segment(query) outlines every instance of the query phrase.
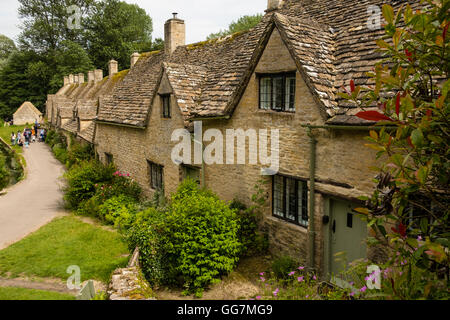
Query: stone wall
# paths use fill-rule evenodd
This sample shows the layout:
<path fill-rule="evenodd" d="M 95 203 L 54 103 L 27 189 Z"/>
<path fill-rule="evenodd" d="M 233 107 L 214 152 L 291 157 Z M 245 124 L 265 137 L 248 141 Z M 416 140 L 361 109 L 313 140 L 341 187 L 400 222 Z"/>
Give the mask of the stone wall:
<path fill-rule="evenodd" d="M 203 131 L 212 128 L 219 129 L 225 138 L 226 129 L 280 129 L 280 174 L 309 180 L 310 160 L 310 139 L 301 124 L 324 125 L 324 119 L 316 101 L 302 77 L 276 29 L 275 29 L 240 102 L 229 120 L 211 120 L 203 122 Z M 141 184 L 147 196 L 152 196 L 155 191 L 150 188 L 149 173 L 147 160 L 164 166 L 165 195 L 168 196 L 175 191 L 182 177 L 180 168 L 171 161 L 171 151 L 175 144 L 171 142 L 171 136 L 173 131 L 184 127 L 183 118 L 172 96 L 172 119 L 161 118 L 161 102 L 158 95 L 152 105 L 148 125 L 144 130 L 98 123 L 96 137 L 96 150 L 103 161 L 106 153 L 111 153 L 120 170 L 129 172 L 135 180 Z M 322 218 L 325 213 L 325 201 L 330 195 L 347 199 L 354 199 L 360 195 L 369 194 L 373 186 L 371 180 L 373 175 L 367 168 L 373 164 L 374 153 L 364 145 L 367 132 L 361 131 L 332 131 L 313 129 L 317 142 L 317 185 L 315 219 L 316 230 L 315 241 L 315 265 L 319 270 L 323 270 L 324 264 L 325 238 L 329 227 L 322 224 Z M 268 201 L 261 228 L 268 232 L 272 252 L 278 255 L 288 254 L 300 261 L 308 261 L 308 229 L 284 221 L 272 216 L 272 178 L 260 176 L 261 165 L 225 165 L 213 164 L 205 167 L 205 178 L 206 186 L 214 191 L 223 199 L 228 201 L 236 199 L 250 206 L 255 185 L 262 179 L 266 181 L 265 188 Z M 296 72 L 296 113 L 267 111 L 259 109 L 258 88 L 258 73 Z"/>

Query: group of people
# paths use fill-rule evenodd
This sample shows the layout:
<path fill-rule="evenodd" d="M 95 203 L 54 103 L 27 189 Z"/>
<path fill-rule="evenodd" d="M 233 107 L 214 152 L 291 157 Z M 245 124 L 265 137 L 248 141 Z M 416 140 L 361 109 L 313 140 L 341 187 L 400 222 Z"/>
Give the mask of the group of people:
<path fill-rule="evenodd" d="M 45 140 L 46 134 L 46 130 L 41 128 L 39 128 L 39 124 L 36 123 L 34 127 L 30 128 L 26 127 L 23 131 L 24 132 L 18 131 L 17 130 L 17 134 L 14 132 L 11 133 L 11 144 L 13 145 L 17 145 L 21 147 L 25 146 L 27 148 L 29 147 L 30 143 L 36 142 L 38 140 L 40 142 L 44 142 Z"/>

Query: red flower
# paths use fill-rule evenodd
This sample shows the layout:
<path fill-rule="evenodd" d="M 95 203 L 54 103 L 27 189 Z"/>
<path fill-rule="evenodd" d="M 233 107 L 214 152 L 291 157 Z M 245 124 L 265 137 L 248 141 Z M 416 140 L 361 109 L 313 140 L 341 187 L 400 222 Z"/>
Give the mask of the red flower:
<path fill-rule="evenodd" d="M 355 85 L 354 80 L 351 80 L 350 83 L 351 92 L 353 93 L 355 90 Z"/>
<path fill-rule="evenodd" d="M 407 57 L 407 59 L 411 62 L 413 61 L 412 57 L 412 53 L 407 50 L 409 49 L 405 49 L 405 53 Z"/>
<path fill-rule="evenodd" d="M 396 112 L 397 116 L 399 116 L 400 110 L 400 97 L 401 97 L 400 93 L 398 93 L 396 99 Z"/>
<path fill-rule="evenodd" d="M 406 237 L 406 235 L 407 227 L 402 223 L 401 222 L 398 226 L 398 228 L 391 228 L 393 232 L 399 234 L 404 238 Z"/>

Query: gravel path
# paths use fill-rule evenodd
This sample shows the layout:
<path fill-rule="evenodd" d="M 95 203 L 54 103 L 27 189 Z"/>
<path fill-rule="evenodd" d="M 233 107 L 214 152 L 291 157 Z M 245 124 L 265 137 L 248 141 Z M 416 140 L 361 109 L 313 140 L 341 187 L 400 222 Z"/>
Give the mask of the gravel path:
<path fill-rule="evenodd" d="M 58 216 L 64 215 L 63 203 L 61 190 L 62 182 L 60 178 L 64 172 L 64 168 L 59 161 L 55 159 L 48 146 L 43 143 L 31 143 L 30 148 L 26 149 L 23 154 L 27 164 L 27 175 L 25 180 L 7 189 L 5 195 L 0 196 L 0 250 L 32 233 Z"/>

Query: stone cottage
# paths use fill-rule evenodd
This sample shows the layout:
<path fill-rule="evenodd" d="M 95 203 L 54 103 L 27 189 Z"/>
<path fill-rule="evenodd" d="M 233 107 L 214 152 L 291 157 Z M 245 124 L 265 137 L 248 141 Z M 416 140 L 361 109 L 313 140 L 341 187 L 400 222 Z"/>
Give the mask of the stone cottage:
<path fill-rule="evenodd" d="M 85 83 L 85 75 L 81 73 L 75 76 L 71 75 L 64 78 L 64 86 L 54 95 L 49 95 L 47 101 L 46 107 L 47 117 L 51 125 L 60 129 L 67 134 L 71 134 L 83 141 L 93 143 L 95 129 L 95 125 L 94 121 L 98 112 L 98 108 L 99 98 L 104 95 L 108 95 L 123 79 L 129 70 L 118 72 L 118 62 L 112 59 L 109 63 L 109 73 L 107 77 L 103 77 L 103 70 L 88 71 L 88 81 Z"/>
<path fill-rule="evenodd" d="M 374 165 L 375 154 L 364 146 L 364 139 L 373 124 L 355 117 L 358 109 L 341 100 L 337 93 L 353 79 L 357 85 L 371 84 L 367 73 L 380 58 L 374 41 L 383 35 L 382 25 L 368 23 L 382 19 L 378 0 L 314 0 L 269 0 L 265 16 L 254 29 L 222 38 L 189 45 L 185 45 L 185 22 L 176 15 L 165 23 L 165 47 L 164 51 L 133 55 L 132 67 L 123 80 L 106 96 L 99 98 L 99 111 L 95 123 L 95 150 L 103 162 L 114 162 L 121 171 L 128 171 L 150 197 L 159 191 L 169 197 L 185 177 L 193 177 L 225 200 L 237 200 L 250 206 L 255 184 L 266 191 L 267 202 L 261 227 L 268 234 L 272 253 L 287 254 L 327 275 L 338 272 L 341 268 L 336 253 L 345 252 L 348 261 L 369 256 L 373 258 L 383 254 L 366 247 L 367 225 L 351 210 L 361 205 L 358 197 L 373 192 L 372 173 L 368 168 Z M 186 161 L 187 157 L 172 159 L 180 139 L 172 139 L 177 130 L 188 133 L 188 140 L 192 140 L 191 153 L 207 151 L 213 160 Z M 263 163 L 249 160 L 261 160 L 261 153 L 252 141 L 260 148 L 266 141 L 268 151 L 277 143 L 278 170 L 262 174 Z M 244 163 L 226 148 L 225 144 L 245 153 Z M 231 144 L 218 141 L 219 136 L 231 138 Z M 398 8 L 404 1 L 387 1 Z M 270 133 L 263 141 L 260 133 Z"/>
<path fill-rule="evenodd" d="M 32 125 L 37 122 L 39 123 L 43 120 L 43 115 L 31 102 L 27 101 L 22 104 L 14 114 L 13 117 L 13 121 L 15 125 L 23 125 L 28 124 Z"/>

